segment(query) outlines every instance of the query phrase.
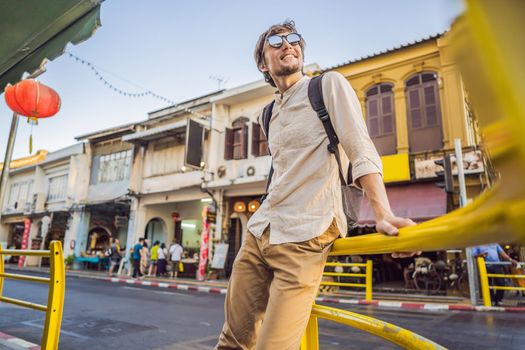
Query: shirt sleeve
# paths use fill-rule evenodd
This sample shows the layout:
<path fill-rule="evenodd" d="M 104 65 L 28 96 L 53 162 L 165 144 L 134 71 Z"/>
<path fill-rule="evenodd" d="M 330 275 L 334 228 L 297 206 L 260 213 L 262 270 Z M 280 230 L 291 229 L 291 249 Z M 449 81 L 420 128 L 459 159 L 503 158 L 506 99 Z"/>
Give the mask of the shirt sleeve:
<path fill-rule="evenodd" d="M 478 247 L 474 247 L 473 249 L 472 247 L 472 256 L 474 257 L 480 254 L 480 249 Z"/>
<path fill-rule="evenodd" d="M 503 251 L 502 247 L 498 244 L 497 243 L 496 248 L 498 254 L 503 252 Z"/>
<path fill-rule="evenodd" d="M 337 72 L 329 72 L 324 75 L 322 83 L 323 93 L 323 98 L 333 126 L 342 147 L 352 165 L 352 173 L 354 181 L 365 175 L 373 173 L 378 173 L 382 176 L 383 171 L 380 157 L 370 137 L 364 120 L 360 103 L 355 92 L 345 77 Z"/>

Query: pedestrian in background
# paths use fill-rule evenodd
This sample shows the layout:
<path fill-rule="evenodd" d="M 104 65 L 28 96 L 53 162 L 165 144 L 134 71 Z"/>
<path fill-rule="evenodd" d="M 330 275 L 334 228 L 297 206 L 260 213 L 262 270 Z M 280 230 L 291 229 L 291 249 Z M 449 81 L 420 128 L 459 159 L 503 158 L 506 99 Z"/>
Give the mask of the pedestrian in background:
<path fill-rule="evenodd" d="M 181 261 L 183 250 L 182 246 L 176 241 L 174 241 L 169 250 L 170 255 L 171 277 L 175 279 L 178 275 L 178 270 L 180 261 Z"/>
<path fill-rule="evenodd" d="M 133 248 L 133 253 L 131 254 L 133 259 L 133 273 L 132 277 L 134 278 L 141 277 L 144 275 L 141 273 L 140 265 L 141 261 L 141 252 L 143 248 L 144 240 L 144 238 L 139 238 L 139 242 L 135 244 Z"/>
<path fill-rule="evenodd" d="M 160 246 L 157 251 L 157 266 L 156 275 L 157 277 L 164 276 L 167 272 L 166 268 L 167 262 L 168 251 L 166 247 L 165 243 L 161 243 Z"/>
<path fill-rule="evenodd" d="M 155 241 L 153 247 L 151 248 L 150 261 L 148 276 L 152 277 L 150 276 L 156 275 L 157 265 L 157 252 L 159 248 L 160 243 L 157 239 L 157 241 Z"/>
<path fill-rule="evenodd" d="M 118 266 L 122 258 L 120 250 L 120 243 L 118 239 L 114 238 L 112 238 L 112 243 L 108 251 L 110 260 L 110 266 L 108 271 L 108 275 L 111 277 L 113 275 L 113 271 L 116 265 L 117 266 Z"/>
<path fill-rule="evenodd" d="M 519 251 L 519 247 L 509 248 L 506 252 L 510 257 L 518 262 L 517 266 L 512 265 L 510 268 L 510 274 L 515 275 L 525 275 L 524 270 L 522 264 L 520 261 Z M 525 278 L 513 278 L 512 281 L 514 287 L 525 288 Z M 525 296 L 525 290 L 518 290 L 515 295 Z"/>
<path fill-rule="evenodd" d="M 489 245 L 478 246 L 473 248 L 472 253 L 473 257 L 483 257 L 486 262 L 492 262 L 496 263 L 501 262 L 500 257 L 505 260 L 511 262 L 512 266 L 517 266 L 518 262 L 505 253 L 505 252 L 499 244 L 487 244 Z M 504 290 L 496 290 L 490 289 L 491 298 L 493 306 L 500 306 L 504 295 Z M 486 267 L 488 273 L 493 274 L 505 274 L 504 266 L 500 265 L 494 265 L 488 264 Z M 503 287 L 506 285 L 506 279 L 502 278 L 490 278 L 489 285 Z"/>
<path fill-rule="evenodd" d="M 149 260 L 149 250 L 147 240 L 143 240 L 143 246 L 140 251 L 140 266 L 141 272 L 143 275 L 147 273 L 148 264 Z"/>

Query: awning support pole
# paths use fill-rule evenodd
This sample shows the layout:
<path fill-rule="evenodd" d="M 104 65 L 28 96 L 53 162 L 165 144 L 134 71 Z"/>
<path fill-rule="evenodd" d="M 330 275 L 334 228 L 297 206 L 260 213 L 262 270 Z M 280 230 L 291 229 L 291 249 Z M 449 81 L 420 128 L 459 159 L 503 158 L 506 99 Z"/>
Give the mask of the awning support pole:
<path fill-rule="evenodd" d="M 10 130 L 9 134 L 3 166 L 0 178 L 0 209 L 3 201 L 4 194 L 8 176 L 9 175 L 10 165 L 12 157 L 17 130 L 19 119 L 19 114 L 13 113 L 12 121 Z M 1 217 L 1 211 L 0 214 Z"/>

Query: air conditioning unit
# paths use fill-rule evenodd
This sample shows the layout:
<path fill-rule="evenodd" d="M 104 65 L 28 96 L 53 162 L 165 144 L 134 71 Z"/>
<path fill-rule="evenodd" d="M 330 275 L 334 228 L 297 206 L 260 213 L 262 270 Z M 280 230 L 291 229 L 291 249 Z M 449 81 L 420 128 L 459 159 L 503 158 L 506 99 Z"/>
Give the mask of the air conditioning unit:
<path fill-rule="evenodd" d="M 254 176 L 256 174 L 256 170 L 255 166 L 251 165 L 250 165 L 246 167 L 245 172 L 246 176 L 251 177 L 249 176 Z"/>

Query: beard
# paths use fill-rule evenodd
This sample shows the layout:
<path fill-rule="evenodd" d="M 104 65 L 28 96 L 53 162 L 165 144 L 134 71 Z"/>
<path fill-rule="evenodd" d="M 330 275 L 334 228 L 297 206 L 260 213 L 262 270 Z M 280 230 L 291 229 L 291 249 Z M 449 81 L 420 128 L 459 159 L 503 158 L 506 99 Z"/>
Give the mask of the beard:
<path fill-rule="evenodd" d="M 274 75 L 279 77 L 283 76 L 287 76 L 298 72 L 302 70 L 302 66 L 300 63 L 296 63 L 288 66 L 279 67 L 281 68 L 273 72 Z"/>

